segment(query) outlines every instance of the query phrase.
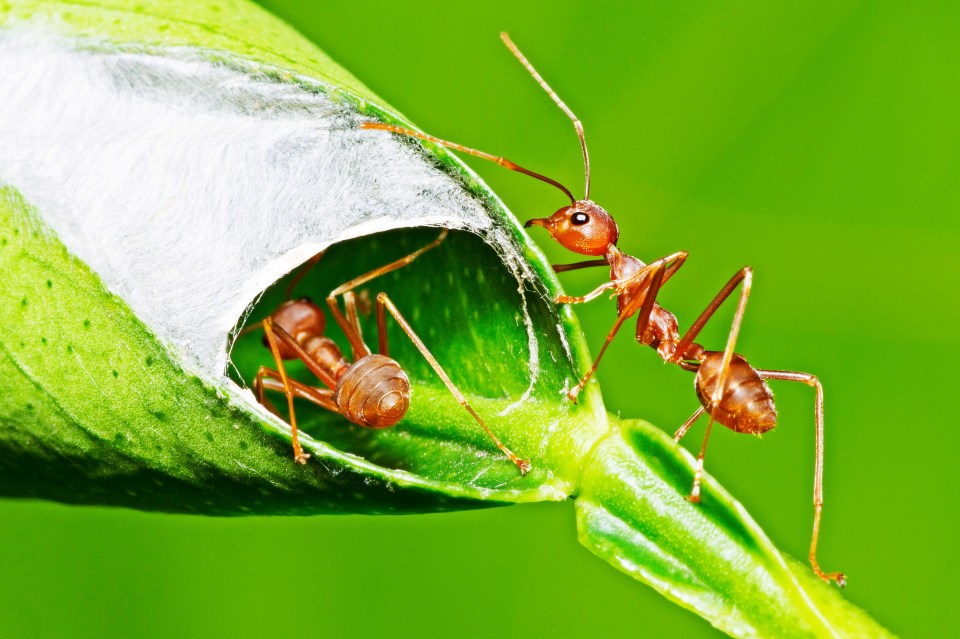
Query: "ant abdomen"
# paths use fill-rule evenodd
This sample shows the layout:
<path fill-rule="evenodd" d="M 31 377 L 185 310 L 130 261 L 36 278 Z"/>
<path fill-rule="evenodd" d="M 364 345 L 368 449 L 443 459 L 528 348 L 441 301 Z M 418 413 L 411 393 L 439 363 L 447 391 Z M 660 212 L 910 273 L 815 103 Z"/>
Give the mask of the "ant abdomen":
<path fill-rule="evenodd" d="M 723 351 L 708 351 L 703 353 L 695 380 L 695 384 L 697 395 L 707 412 L 713 415 L 716 421 L 736 432 L 752 434 L 760 434 L 773 428 L 776 424 L 776 412 L 772 392 L 763 378 L 743 357 L 733 354 L 724 379 L 724 390 L 720 400 L 715 406 L 712 400 L 718 384 L 723 362 Z"/>
<path fill-rule="evenodd" d="M 407 411 L 409 403 L 410 387 L 409 379 L 398 363 L 390 357 L 378 354 L 371 354 L 356 361 L 338 380 L 334 398 L 342 414 L 353 423 L 368 428 L 386 428 L 392 426 L 401 420 Z"/>

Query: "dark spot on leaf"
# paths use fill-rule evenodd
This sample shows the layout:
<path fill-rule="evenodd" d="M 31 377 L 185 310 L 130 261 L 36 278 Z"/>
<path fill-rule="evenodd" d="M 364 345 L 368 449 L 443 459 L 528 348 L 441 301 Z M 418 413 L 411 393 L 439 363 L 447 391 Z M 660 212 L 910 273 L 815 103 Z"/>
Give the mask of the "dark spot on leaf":
<path fill-rule="evenodd" d="M 52 289 L 53 284 L 52 280 L 47 280 L 46 283 L 46 285 L 48 289 Z"/>
<path fill-rule="evenodd" d="M 119 375 L 118 371 L 114 370 L 112 370 L 111 373 L 115 379 L 119 377 Z"/>
<path fill-rule="evenodd" d="M 28 304 L 28 299 L 25 295 L 21 300 L 21 306 L 26 307 Z"/>
<path fill-rule="evenodd" d="M 244 450 L 246 450 L 249 446 L 249 444 L 245 441 L 241 440 L 239 443 L 239 447 Z"/>
<path fill-rule="evenodd" d="M 145 363 L 147 366 L 151 366 L 154 364 L 155 360 L 153 356 L 148 355 L 145 359 Z"/>
<path fill-rule="evenodd" d="M 207 442 L 213 443 L 214 441 L 214 437 L 212 433 L 208 431 L 207 430 L 204 434 L 205 438 L 209 441 Z"/>
<path fill-rule="evenodd" d="M 66 348 L 67 353 L 73 353 L 74 351 L 72 344 L 68 344 Z"/>
<path fill-rule="evenodd" d="M 121 444 L 125 444 L 127 440 L 125 435 L 122 433 L 117 433 L 114 437 L 114 443 L 119 445 Z"/>
<path fill-rule="evenodd" d="M 26 405 L 26 409 L 29 411 L 33 411 L 34 409 L 34 405 L 31 403 L 27 403 Z"/>
<path fill-rule="evenodd" d="M 83 327 L 89 329 L 91 326 L 91 322 L 89 319 L 85 319 L 83 322 Z"/>
<path fill-rule="evenodd" d="M 165 412 L 161 410 L 157 409 L 153 409 L 148 412 L 157 419 L 161 421 L 167 421 L 167 416 Z"/>
<path fill-rule="evenodd" d="M 8 240 L 5 236 L 4 238 L 0 239 L 0 245 L 5 246 L 8 244 Z"/>

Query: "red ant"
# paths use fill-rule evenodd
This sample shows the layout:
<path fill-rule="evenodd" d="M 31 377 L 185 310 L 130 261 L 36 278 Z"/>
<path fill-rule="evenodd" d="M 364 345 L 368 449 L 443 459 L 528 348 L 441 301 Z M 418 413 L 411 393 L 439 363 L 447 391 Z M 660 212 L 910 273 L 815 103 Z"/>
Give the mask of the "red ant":
<path fill-rule="evenodd" d="M 379 353 L 373 353 L 363 340 L 357 312 L 357 298 L 354 289 L 380 276 L 408 265 L 421 255 L 442 243 L 449 232 L 444 229 L 437 239 L 409 255 L 359 276 L 334 289 L 326 298 L 330 312 L 348 340 L 352 351 L 352 362 L 347 361 L 337 344 L 324 334 L 326 322 L 325 313 L 308 298 L 291 299 L 294 286 L 323 257 L 323 251 L 310 259 L 287 286 L 286 302 L 261 322 L 264 333 L 263 343 L 272 353 L 277 369 L 260 366 L 253 387 L 261 404 L 277 413 L 264 394 L 265 390 L 283 392 L 287 398 L 294 456 L 296 463 L 305 464 L 310 455 L 304 452 L 300 444 L 293 399 L 298 397 L 342 415 L 354 424 L 373 429 L 387 428 L 399 422 L 407 412 L 411 391 L 408 377 L 398 362 L 389 357 L 386 328 L 386 311 L 390 313 L 460 404 L 478 423 L 501 451 L 525 474 L 532 468 L 530 462 L 520 458 L 504 445 L 471 406 L 384 291 L 377 294 L 376 313 Z M 282 360 L 299 359 L 327 388 L 309 386 L 288 377 Z M 344 309 L 340 308 L 337 297 L 343 295 Z"/>
<path fill-rule="evenodd" d="M 618 316 L 591 368 L 567 395 L 572 402 L 595 371 L 608 346 L 626 320 L 636 314 L 636 338 L 641 344 L 653 347 L 664 361 L 696 374 L 695 387 L 701 406 L 675 433 L 675 441 L 679 442 L 696 420 L 706 412 L 710 415 L 698 459 L 689 501 L 699 502 L 705 450 L 714 421 L 740 433 L 761 434 L 776 426 L 776 413 L 772 393 L 765 381 L 771 379 L 806 383 L 816 389 L 815 417 L 816 447 L 813 530 L 809 557 L 814 573 L 825 581 L 835 580 L 841 587 L 846 584 L 842 573 L 823 573 L 815 559 L 822 508 L 823 428 L 823 389 L 814 375 L 800 372 L 756 369 L 734 351 L 752 281 L 752 270 L 745 266 L 732 277 L 681 338 L 675 316 L 655 302 L 659 290 L 687 260 L 687 252 L 680 251 L 657 260 L 649 265 L 617 248 L 619 230 L 613 217 L 589 198 L 590 180 L 589 158 L 582 123 L 550 87 L 506 34 L 500 35 L 507 47 L 573 123 L 582 149 L 586 182 L 584 199 L 577 200 L 568 189 L 555 180 L 522 167 L 506 159 L 404 128 L 380 123 L 363 123 L 362 128 L 384 130 L 425 140 L 494 162 L 508 169 L 525 174 L 550 184 L 562 191 L 572 202 L 547 217 L 528 220 L 524 227 L 543 226 L 563 247 L 582 255 L 603 258 L 553 266 L 557 273 L 594 266 L 608 266 L 611 279 L 582 297 L 559 295 L 555 303 L 577 304 L 590 301 L 609 291 L 616 296 Z M 707 322 L 739 284 L 740 296 L 725 349 L 721 351 L 708 351 L 694 340 Z"/>

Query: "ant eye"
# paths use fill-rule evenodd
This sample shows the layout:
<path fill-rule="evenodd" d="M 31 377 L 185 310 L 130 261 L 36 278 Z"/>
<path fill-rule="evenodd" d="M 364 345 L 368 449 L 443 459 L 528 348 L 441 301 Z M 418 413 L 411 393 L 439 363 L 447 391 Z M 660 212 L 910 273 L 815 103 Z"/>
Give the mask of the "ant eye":
<path fill-rule="evenodd" d="M 571 220 L 572 224 L 579 226 L 588 223 L 590 218 L 586 213 L 580 212 L 578 211 L 571 216 Z"/>

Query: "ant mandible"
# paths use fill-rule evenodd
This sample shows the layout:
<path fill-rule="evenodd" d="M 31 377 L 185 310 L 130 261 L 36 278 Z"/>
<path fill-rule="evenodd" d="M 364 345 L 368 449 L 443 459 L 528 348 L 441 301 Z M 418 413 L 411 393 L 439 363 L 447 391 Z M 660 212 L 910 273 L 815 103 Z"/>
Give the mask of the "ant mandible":
<path fill-rule="evenodd" d="M 612 216 L 589 198 L 590 182 L 589 157 L 582 124 L 572 111 L 550 87 L 505 33 L 500 35 L 507 47 L 573 123 L 581 146 L 585 175 L 585 196 L 579 200 L 559 182 L 524 168 L 509 160 L 405 128 L 374 122 L 362 123 L 362 128 L 383 130 L 424 140 L 494 162 L 507 169 L 525 174 L 552 185 L 564 193 L 571 202 L 548 217 L 528 220 L 524 227 L 538 226 L 545 228 L 554 240 L 575 253 L 602 258 L 568 264 L 553 265 L 556 273 L 601 265 L 609 267 L 611 279 L 584 296 L 557 295 L 556 303 L 576 304 L 590 301 L 609 291 L 617 298 L 618 316 L 591 368 L 566 396 L 573 401 L 594 373 L 609 344 L 627 319 L 636 314 L 636 338 L 640 344 L 651 346 L 664 361 L 696 374 L 695 389 L 701 405 L 677 431 L 674 438 L 677 443 L 706 411 L 709 415 L 705 436 L 699 453 L 689 500 L 699 503 L 705 451 L 714 421 L 740 433 L 760 434 L 774 428 L 777 416 L 772 393 L 765 380 L 802 382 L 815 388 L 816 454 L 814 492 L 814 518 L 809 560 L 816 575 L 825 581 L 835 580 L 842 588 L 846 581 L 842 573 L 825 573 L 818 566 L 816 555 L 822 508 L 823 426 L 823 390 L 818 378 L 808 373 L 754 368 L 734 350 L 752 283 L 752 270 L 745 266 L 732 277 L 681 337 L 675 316 L 655 302 L 658 291 L 687 260 L 687 252 L 679 251 L 647 264 L 617 248 L 619 230 Z M 724 351 L 708 351 L 694 340 L 716 311 L 739 285 L 740 295 Z"/>
<path fill-rule="evenodd" d="M 376 299 L 376 316 L 379 352 L 374 354 L 363 340 L 354 289 L 378 277 L 408 265 L 421 255 L 442 243 L 449 233 L 445 228 L 434 241 L 404 257 L 352 279 L 331 291 L 326 300 L 331 313 L 349 342 L 352 353 L 352 363 L 347 360 L 336 343 L 324 334 L 326 322 L 325 313 L 308 298 L 291 299 L 293 288 L 323 256 L 323 251 L 311 258 L 293 278 L 287 288 L 285 302 L 262 322 L 264 344 L 272 353 L 277 369 L 260 366 L 253 387 L 261 404 L 278 414 L 264 394 L 265 390 L 283 392 L 287 399 L 294 457 L 296 463 L 305 464 L 310 455 L 304 452 L 300 444 L 293 399 L 298 397 L 342 415 L 354 424 L 373 429 L 392 427 L 406 415 L 410 398 L 410 386 L 408 377 L 398 362 L 389 356 L 386 328 L 386 311 L 390 314 L 440 378 L 450 392 L 508 458 L 525 474 L 532 468 L 530 462 L 519 457 L 503 444 L 472 407 L 386 294 L 380 291 Z M 310 386 L 288 377 L 282 361 L 300 359 L 327 388 Z M 339 307 L 337 296 L 343 296 L 344 310 Z"/>

